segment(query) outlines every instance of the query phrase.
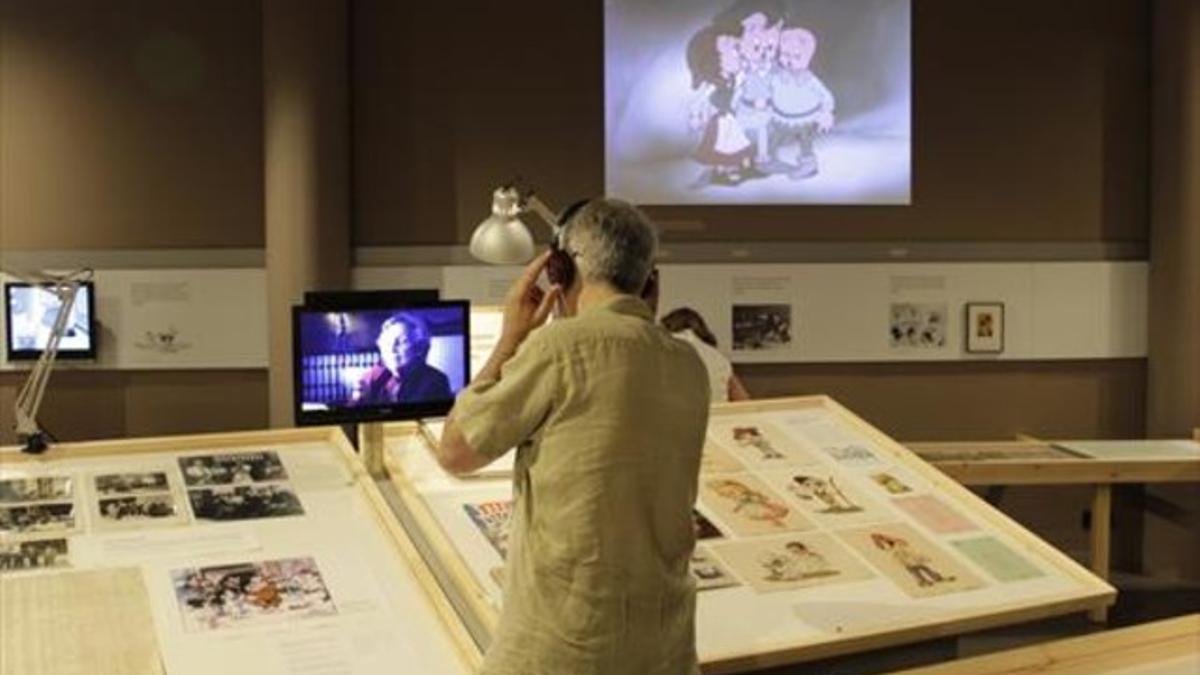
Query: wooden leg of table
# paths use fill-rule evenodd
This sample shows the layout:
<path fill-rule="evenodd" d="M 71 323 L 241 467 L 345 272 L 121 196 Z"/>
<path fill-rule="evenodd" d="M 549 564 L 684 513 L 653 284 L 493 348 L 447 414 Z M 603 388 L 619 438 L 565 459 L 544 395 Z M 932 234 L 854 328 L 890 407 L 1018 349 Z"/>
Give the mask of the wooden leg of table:
<path fill-rule="evenodd" d="M 1108 484 L 1096 485 L 1096 490 L 1093 498 L 1091 524 L 1091 570 L 1098 576 L 1107 581 L 1110 575 L 1111 530 L 1112 512 L 1112 486 Z M 1089 612 L 1089 620 L 1098 623 L 1105 623 L 1107 619 L 1107 608 L 1099 608 Z"/>
<path fill-rule="evenodd" d="M 375 478 L 383 477 L 384 465 L 383 459 L 384 455 L 383 424 L 376 422 L 359 424 L 359 449 L 362 460 L 369 474 Z"/>

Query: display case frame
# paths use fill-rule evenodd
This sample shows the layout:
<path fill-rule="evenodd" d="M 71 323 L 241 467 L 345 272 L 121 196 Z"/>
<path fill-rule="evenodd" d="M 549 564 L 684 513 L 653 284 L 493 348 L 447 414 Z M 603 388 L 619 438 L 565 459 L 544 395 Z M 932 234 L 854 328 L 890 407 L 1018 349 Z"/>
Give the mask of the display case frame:
<path fill-rule="evenodd" d="M 941 611 L 934 620 L 921 610 L 885 625 L 877 624 L 859 629 L 850 624 L 831 627 L 819 637 L 766 639 L 732 648 L 713 649 L 706 645 L 705 607 L 709 591 L 701 592 L 699 602 L 698 647 L 705 673 L 733 673 L 786 664 L 811 661 L 1071 613 L 1092 611 L 1112 604 L 1116 590 L 1069 557 L 1033 535 L 960 484 L 946 476 L 827 396 L 809 396 L 714 405 L 710 423 L 763 414 L 817 411 L 864 438 L 900 468 L 936 489 L 936 494 L 986 527 L 986 531 L 999 533 L 1071 589 L 1044 594 L 1034 599 L 995 602 L 983 607 Z M 389 425 L 385 433 L 385 468 L 413 530 L 446 588 L 481 648 L 485 649 L 500 616 L 494 589 L 486 586 L 463 551 L 463 543 L 448 533 L 431 506 L 431 500 L 459 491 L 486 493 L 485 484 L 498 490 L 500 478 L 454 478 L 439 470 L 428 449 L 428 438 L 411 425 Z"/>
<path fill-rule="evenodd" d="M 315 447 L 329 450 L 333 457 L 320 453 L 320 467 L 339 466 L 335 485 L 306 504 L 313 514 L 327 507 L 323 502 L 336 491 L 347 490 L 346 497 L 354 506 L 354 513 L 367 513 L 368 523 L 354 523 L 380 535 L 361 554 L 373 556 L 373 564 L 395 575 L 388 583 L 404 585 L 400 596 L 408 603 L 402 607 L 407 617 L 414 611 L 424 614 L 416 631 L 426 631 L 431 639 L 418 647 L 434 662 L 453 665 L 455 672 L 468 673 L 477 671 L 482 657 L 456 612 L 442 592 L 425 561 L 343 432 L 338 427 L 307 427 L 84 442 L 57 443 L 43 455 L 22 454 L 14 447 L 0 447 L 0 475 L 29 475 L 44 471 L 72 472 L 75 477 L 95 473 L 80 467 L 88 462 L 120 462 L 123 467 L 138 467 L 141 462 L 174 463 L 172 456 L 202 451 L 210 453 L 254 451 L 265 448 L 287 457 L 290 450 L 316 452 Z M 396 615 L 395 594 L 379 600 L 380 611 L 390 616 Z M 37 663 L 38 672 L 55 672 L 52 663 Z M 306 542 L 287 542 L 286 549 L 303 550 Z M 191 526 L 200 524 L 200 516 L 193 516 Z M 170 663 L 164 655 L 164 667 L 170 671 Z M 125 533 L 140 534 L 140 530 L 125 530 Z M 229 527 L 221 525 L 204 525 L 211 528 Z"/>

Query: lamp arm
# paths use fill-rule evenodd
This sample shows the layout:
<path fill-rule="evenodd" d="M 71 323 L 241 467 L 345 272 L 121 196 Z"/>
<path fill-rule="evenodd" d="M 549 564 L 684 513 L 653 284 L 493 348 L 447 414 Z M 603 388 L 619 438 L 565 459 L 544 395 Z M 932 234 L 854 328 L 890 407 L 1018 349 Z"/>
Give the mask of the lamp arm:
<path fill-rule="evenodd" d="M 535 213 L 552 229 L 554 237 L 557 237 L 560 228 L 557 222 L 557 217 L 549 207 L 544 203 L 534 194 L 529 194 L 525 200 L 525 204 L 526 209 Z"/>
<path fill-rule="evenodd" d="M 60 299 L 59 308 L 46 345 L 16 397 L 14 407 L 16 423 L 15 428 L 17 435 L 27 452 L 40 452 L 46 449 L 45 435 L 37 424 L 37 416 L 57 355 L 81 283 L 92 276 L 91 269 L 84 269 L 59 277 L 50 278 L 54 286 L 49 290 Z"/>

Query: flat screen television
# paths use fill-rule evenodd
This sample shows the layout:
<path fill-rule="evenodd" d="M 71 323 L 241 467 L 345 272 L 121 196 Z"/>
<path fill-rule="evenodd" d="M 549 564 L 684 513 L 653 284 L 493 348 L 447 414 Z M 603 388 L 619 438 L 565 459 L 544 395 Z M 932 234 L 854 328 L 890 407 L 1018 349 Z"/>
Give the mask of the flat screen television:
<path fill-rule="evenodd" d="M 52 284 L 34 284 L 22 282 L 5 282 L 4 287 L 4 300 L 7 358 L 11 361 L 26 361 L 39 359 L 47 343 L 62 303 L 52 290 Z M 96 358 L 95 290 L 93 282 L 81 282 L 58 348 L 57 359 L 92 360 Z"/>
<path fill-rule="evenodd" d="M 388 306 L 381 306 L 377 297 L 358 304 L 353 296 L 347 296 L 345 306 L 298 306 L 293 308 L 293 357 L 295 421 L 299 425 L 363 422 L 413 419 L 447 414 L 469 377 L 469 303 L 465 301 L 410 301 L 401 296 Z"/>

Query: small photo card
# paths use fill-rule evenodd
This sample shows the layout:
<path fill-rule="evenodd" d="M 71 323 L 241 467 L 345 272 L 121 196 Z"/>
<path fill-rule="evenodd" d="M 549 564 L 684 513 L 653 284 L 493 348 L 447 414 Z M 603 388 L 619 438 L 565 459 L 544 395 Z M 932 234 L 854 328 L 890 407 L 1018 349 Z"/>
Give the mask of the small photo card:
<path fill-rule="evenodd" d="M 995 302 L 974 302 L 966 304 L 966 324 L 964 332 L 966 336 L 966 352 L 971 353 L 1000 353 L 1004 351 L 1004 304 Z"/>

